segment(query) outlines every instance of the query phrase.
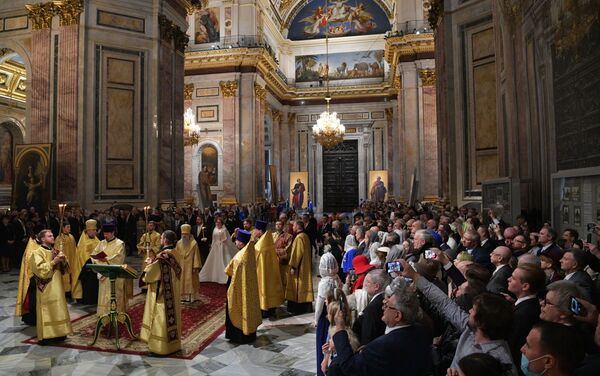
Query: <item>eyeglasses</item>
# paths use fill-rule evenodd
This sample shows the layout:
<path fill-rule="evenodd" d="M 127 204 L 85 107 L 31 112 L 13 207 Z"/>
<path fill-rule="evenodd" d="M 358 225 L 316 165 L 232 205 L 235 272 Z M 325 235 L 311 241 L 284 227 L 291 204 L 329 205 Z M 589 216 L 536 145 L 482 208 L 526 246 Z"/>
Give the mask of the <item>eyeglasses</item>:
<path fill-rule="evenodd" d="M 383 304 L 383 309 L 384 311 L 388 309 L 391 309 L 399 312 L 399 310 L 394 307 L 390 306 L 385 302 Z"/>
<path fill-rule="evenodd" d="M 512 241 L 516 243 L 522 243 L 522 244 L 526 242 L 522 240 L 513 239 Z"/>
<path fill-rule="evenodd" d="M 555 304 L 549 301 L 546 298 L 542 301 L 544 306 L 555 306 Z"/>

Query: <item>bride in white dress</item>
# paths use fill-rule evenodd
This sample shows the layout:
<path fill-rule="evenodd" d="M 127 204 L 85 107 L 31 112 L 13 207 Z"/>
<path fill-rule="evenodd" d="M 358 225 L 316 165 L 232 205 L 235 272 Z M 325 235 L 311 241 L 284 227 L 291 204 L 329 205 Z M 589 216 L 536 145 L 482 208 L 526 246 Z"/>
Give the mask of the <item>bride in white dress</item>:
<path fill-rule="evenodd" d="M 226 284 L 228 276 L 225 274 L 224 270 L 238 250 L 230 239 L 230 235 L 223 223 L 222 219 L 219 216 L 215 221 L 215 228 L 213 232 L 211 248 L 207 259 L 200 272 L 200 282 L 214 282 L 222 284 Z"/>

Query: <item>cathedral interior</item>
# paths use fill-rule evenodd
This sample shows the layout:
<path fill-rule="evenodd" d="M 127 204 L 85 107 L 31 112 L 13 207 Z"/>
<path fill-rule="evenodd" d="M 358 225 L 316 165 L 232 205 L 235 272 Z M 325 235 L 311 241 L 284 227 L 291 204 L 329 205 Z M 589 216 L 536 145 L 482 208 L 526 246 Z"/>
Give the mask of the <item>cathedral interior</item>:
<path fill-rule="evenodd" d="M 137 206 L 207 206 L 201 195 L 202 185 L 210 185 L 208 201 L 221 205 L 292 201 L 290 193 L 300 178 L 315 213 L 352 211 L 363 200 L 369 200 L 377 176 L 385 183 L 388 199 L 411 203 L 417 200 L 486 209 L 501 206 L 508 222 L 525 212 L 532 224 L 553 223 L 556 229 L 574 228 L 585 234 L 586 223 L 600 221 L 600 3 L 592 0 L 22 0 L 0 1 L 0 207 L 7 209 L 43 203 L 67 202 L 86 210 L 103 209 L 119 203 Z M 328 103 L 346 129 L 340 143 L 325 146 L 313 136 L 313 127 Z M 28 197 L 37 184 L 39 198 Z"/>

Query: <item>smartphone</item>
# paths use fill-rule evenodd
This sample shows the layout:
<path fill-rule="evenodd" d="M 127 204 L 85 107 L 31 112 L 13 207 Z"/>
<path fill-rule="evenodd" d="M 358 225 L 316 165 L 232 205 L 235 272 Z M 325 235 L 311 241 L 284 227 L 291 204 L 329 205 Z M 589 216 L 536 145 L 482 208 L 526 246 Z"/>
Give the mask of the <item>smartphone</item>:
<path fill-rule="evenodd" d="M 569 309 L 572 314 L 578 316 L 585 316 L 586 312 L 585 308 L 578 299 L 572 296 L 571 295 Z"/>
<path fill-rule="evenodd" d="M 394 262 L 390 262 L 386 265 L 388 265 L 388 273 L 397 272 L 401 272 L 403 271 L 403 267 L 401 263 L 398 261 L 392 261 Z"/>
<path fill-rule="evenodd" d="M 435 259 L 436 257 L 436 253 L 435 255 L 434 251 L 428 249 L 427 251 L 426 249 L 424 255 L 425 259 Z"/>
<path fill-rule="evenodd" d="M 586 242 L 589 243 L 593 242 L 592 241 L 592 233 L 588 233 L 586 238 Z"/>
<path fill-rule="evenodd" d="M 594 232 L 595 228 L 595 223 L 588 223 L 587 226 L 587 231 L 591 233 L 592 232 Z"/>

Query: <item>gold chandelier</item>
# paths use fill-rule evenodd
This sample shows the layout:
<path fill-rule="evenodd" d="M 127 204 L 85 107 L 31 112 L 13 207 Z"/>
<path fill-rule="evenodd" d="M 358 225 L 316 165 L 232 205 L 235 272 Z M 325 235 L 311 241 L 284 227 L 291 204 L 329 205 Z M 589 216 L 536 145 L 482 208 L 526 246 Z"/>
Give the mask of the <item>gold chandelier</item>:
<path fill-rule="evenodd" d="M 314 139 L 325 148 L 331 148 L 344 140 L 345 128 L 338 117 L 336 112 L 330 113 L 330 104 L 331 96 L 329 90 L 329 75 L 328 52 L 329 18 L 326 14 L 326 28 L 325 32 L 326 38 L 326 71 L 325 75 L 326 81 L 326 94 L 325 98 L 326 104 L 326 111 L 321 113 L 316 123 L 312 128 L 312 131 Z M 328 12 L 328 1 L 326 1 L 325 12 Z"/>
<path fill-rule="evenodd" d="M 190 146 L 198 144 L 200 140 L 199 128 L 197 124 L 195 124 L 195 120 L 193 112 L 191 108 L 188 108 L 184 114 L 184 131 L 187 135 L 184 140 L 184 146 Z"/>

